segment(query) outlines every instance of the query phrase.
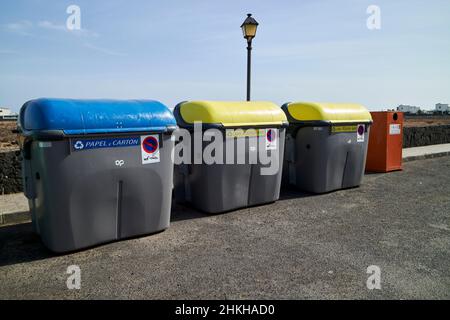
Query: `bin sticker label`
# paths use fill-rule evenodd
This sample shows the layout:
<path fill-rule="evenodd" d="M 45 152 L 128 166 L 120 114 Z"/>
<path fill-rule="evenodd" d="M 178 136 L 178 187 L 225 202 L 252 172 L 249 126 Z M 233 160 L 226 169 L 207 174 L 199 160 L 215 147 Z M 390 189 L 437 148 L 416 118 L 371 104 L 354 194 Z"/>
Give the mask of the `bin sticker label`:
<path fill-rule="evenodd" d="M 40 141 L 38 144 L 39 147 L 42 148 L 48 148 L 52 147 L 52 143 L 50 142 L 48 142 Z"/>
<path fill-rule="evenodd" d="M 359 124 L 357 127 L 357 142 L 364 142 L 365 125 L 363 124 Z"/>
<path fill-rule="evenodd" d="M 123 138 L 113 138 L 91 139 L 71 139 L 72 151 L 79 151 L 92 149 L 107 148 L 127 147 L 132 146 L 137 146 L 140 144 L 139 137 L 127 137 Z"/>
<path fill-rule="evenodd" d="M 155 163 L 160 162 L 159 141 L 159 136 L 157 135 L 148 135 L 144 136 L 141 136 L 141 152 L 142 164 L 144 164 Z"/>
<path fill-rule="evenodd" d="M 248 130 L 240 129 L 227 129 L 226 132 L 226 138 L 233 138 L 252 137 L 262 137 L 266 134 L 265 130 L 255 129 L 246 129 Z"/>
<path fill-rule="evenodd" d="M 400 124 L 390 124 L 389 129 L 389 134 L 392 135 L 397 135 L 401 134 L 401 128 Z"/>
<path fill-rule="evenodd" d="M 357 131 L 357 126 L 355 125 L 348 125 L 344 126 L 332 126 L 331 128 L 331 132 L 334 133 L 350 132 L 354 132 Z"/>
<path fill-rule="evenodd" d="M 277 129 L 267 129 L 266 132 L 266 150 L 276 150 L 277 148 L 277 138 L 278 133 Z"/>

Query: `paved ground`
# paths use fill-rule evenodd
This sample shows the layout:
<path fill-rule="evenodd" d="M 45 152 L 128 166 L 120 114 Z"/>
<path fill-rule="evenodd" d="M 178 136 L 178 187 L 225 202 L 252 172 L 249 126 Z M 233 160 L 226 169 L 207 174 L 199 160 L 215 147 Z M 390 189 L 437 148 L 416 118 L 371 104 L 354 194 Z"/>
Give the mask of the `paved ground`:
<path fill-rule="evenodd" d="M 0 197 L 0 214 L 7 214 L 25 211 L 28 211 L 28 203 L 26 198 L 23 193 L 16 193 L 18 194 L 14 194 L 2 195 Z"/>
<path fill-rule="evenodd" d="M 212 216 L 208 216 L 183 207 L 175 207 L 171 227 L 164 232 L 151 236 L 109 244 L 69 255 L 55 256 L 46 250 L 32 233 L 30 223 L 0 227 L 0 298 L 214 298 L 271 298 L 380 299 L 437 298 L 450 299 L 450 156 L 405 163 L 405 170 L 388 174 L 367 174 L 360 188 L 314 196 L 291 190 L 282 192 L 282 199 L 274 204 Z M 67 290 L 66 285 L 66 267 L 72 264 L 80 265 L 82 273 L 82 286 L 80 290 Z M 378 265 L 381 269 L 381 290 L 368 290 L 366 286 L 368 265 Z"/>
<path fill-rule="evenodd" d="M 430 158 L 435 156 L 450 155 L 450 143 L 448 144 L 442 144 L 423 146 L 419 147 L 405 148 L 402 150 L 402 154 L 403 160 L 414 160 L 426 158 Z"/>
<path fill-rule="evenodd" d="M 23 193 L 16 194 L 0 195 L 0 225 L 14 223 L 23 221 L 29 219 L 28 202 L 26 198 Z"/>

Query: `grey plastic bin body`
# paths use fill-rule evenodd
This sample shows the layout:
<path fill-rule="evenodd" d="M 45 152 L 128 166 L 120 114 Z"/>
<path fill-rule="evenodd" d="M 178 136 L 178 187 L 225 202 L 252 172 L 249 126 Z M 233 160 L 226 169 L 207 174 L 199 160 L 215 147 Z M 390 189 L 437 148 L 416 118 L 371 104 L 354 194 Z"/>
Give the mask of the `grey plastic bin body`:
<path fill-rule="evenodd" d="M 54 252 L 66 252 L 116 240 L 152 233 L 166 229 L 169 225 L 172 193 L 173 165 L 171 154 L 174 144 L 171 138 L 171 132 L 176 128 L 174 120 L 169 110 L 159 103 L 152 101 L 128 101 L 114 102 L 92 100 L 86 101 L 40 99 L 26 103 L 23 108 L 21 126 L 26 136 L 23 148 L 24 158 L 23 165 L 25 194 L 29 200 L 34 229 L 41 237 L 44 244 Z M 44 117 L 53 118 L 63 110 L 77 108 L 79 113 L 88 112 L 92 115 L 97 113 L 96 121 L 83 120 L 83 130 L 71 129 L 27 130 L 26 119 L 34 113 L 32 109 L 44 110 Z M 153 137 L 151 141 L 159 140 L 159 145 L 151 147 L 155 150 L 152 154 L 153 160 L 144 162 L 143 142 L 149 136 Z M 119 128 L 108 128 L 107 116 L 114 119 L 113 123 L 122 122 Z M 104 128 L 87 130 L 86 127 L 101 126 L 97 121 L 100 112 Z M 129 121 L 130 115 L 135 115 L 134 121 Z M 96 144 L 98 148 L 86 148 Z M 28 110 L 31 115 L 24 115 Z"/>
<path fill-rule="evenodd" d="M 351 116 L 347 121 L 335 123 L 321 119 L 302 121 L 296 120 L 288 113 L 290 123 L 286 140 L 283 183 L 293 185 L 301 190 L 314 193 L 323 193 L 346 188 L 356 187 L 360 185 L 364 174 L 371 119 L 363 110 L 359 120 L 353 121 Z M 287 113 L 289 112 L 285 104 L 282 109 Z M 359 127 L 363 128 L 359 134 L 357 131 Z M 341 105 L 344 110 L 346 105 Z"/>
<path fill-rule="evenodd" d="M 235 138 L 233 143 L 235 164 L 187 164 L 175 165 L 175 197 L 178 202 L 189 202 L 199 210 L 209 213 L 219 213 L 232 210 L 276 201 L 279 197 L 282 174 L 282 165 L 284 149 L 285 129 L 281 128 L 279 132 L 279 138 L 280 144 L 277 150 L 267 150 L 269 156 L 278 162 L 279 169 L 275 175 L 261 175 L 261 169 L 268 166 L 260 163 L 248 164 L 236 164 L 238 154 L 242 158 L 249 159 L 250 145 L 254 146 L 257 142 L 257 137 L 245 137 Z M 243 140 L 244 148 L 238 147 L 238 139 Z M 224 142 L 223 154 L 225 158 L 227 153 Z M 203 149 L 210 143 L 203 143 Z"/>
<path fill-rule="evenodd" d="M 220 123 L 203 123 L 203 130 L 212 128 L 219 129 L 223 132 L 224 140 L 222 152 L 223 158 L 227 160 L 227 143 L 233 147 L 234 164 L 209 164 L 204 163 L 198 164 L 193 163 L 194 152 L 192 148 L 192 159 L 190 164 L 175 165 L 175 177 L 174 182 L 176 202 L 188 202 L 196 208 L 207 213 L 219 213 L 241 208 L 269 203 L 278 200 L 280 191 L 282 172 L 286 121 L 276 121 L 266 126 L 258 126 L 258 122 L 246 126 L 234 127 L 230 124 Z M 253 153 L 258 153 L 258 148 L 254 148 L 258 143 L 258 136 L 227 137 L 226 130 L 240 129 L 245 130 L 250 129 L 261 130 L 257 132 L 266 132 L 269 128 L 277 131 L 277 148 L 273 150 L 266 150 L 267 154 L 273 161 L 273 166 L 278 169 L 271 175 L 264 175 L 260 173 L 263 167 L 268 168 L 269 164 L 263 165 L 260 161 L 250 163 L 249 159 L 254 157 Z M 180 108 L 192 108 L 192 103 L 178 104 L 174 111 L 179 127 L 193 129 L 181 115 Z M 202 142 L 202 152 L 211 142 Z M 238 164 L 237 158 L 246 159 L 244 164 Z M 190 146 L 194 147 L 194 139 L 191 135 Z M 232 110 L 233 102 L 226 106 Z M 209 105 L 214 109 L 216 101 Z M 200 112 L 198 121 L 202 120 Z M 245 102 L 243 108 L 245 111 Z"/>

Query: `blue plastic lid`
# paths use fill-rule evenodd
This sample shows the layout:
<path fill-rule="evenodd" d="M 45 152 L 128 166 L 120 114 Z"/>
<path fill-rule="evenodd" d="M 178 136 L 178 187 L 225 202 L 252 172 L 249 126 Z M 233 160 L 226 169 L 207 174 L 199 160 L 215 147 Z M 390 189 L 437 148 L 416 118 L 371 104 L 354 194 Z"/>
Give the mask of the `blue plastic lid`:
<path fill-rule="evenodd" d="M 22 130 L 31 132 L 36 131 L 61 130 L 67 135 L 97 134 L 107 133 L 144 132 L 148 131 L 157 132 L 162 132 L 167 131 L 168 127 L 172 128 L 176 126 L 176 121 L 171 111 L 164 105 L 158 101 L 148 100 L 91 100 L 57 99 L 43 98 L 29 101 L 24 104 L 21 109 L 19 122 Z"/>

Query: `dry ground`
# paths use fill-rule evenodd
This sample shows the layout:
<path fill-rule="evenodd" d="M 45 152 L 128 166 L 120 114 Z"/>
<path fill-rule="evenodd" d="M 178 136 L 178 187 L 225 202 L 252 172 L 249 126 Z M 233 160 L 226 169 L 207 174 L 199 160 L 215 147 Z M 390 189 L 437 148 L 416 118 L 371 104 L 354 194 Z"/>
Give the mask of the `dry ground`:
<path fill-rule="evenodd" d="M 11 149 L 17 149 L 18 147 L 18 135 L 13 133 L 11 131 L 17 127 L 17 125 L 15 121 L 0 121 L 0 151 L 3 151 Z"/>
<path fill-rule="evenodd" d="M 431 126 L 446 125 L 450 125 L 450 116 L 436 116 L 432 117 L 415 117 L 413 118 L 407 117 L 404 122 L 404 126 L 407 127 L 420 127 Z"/>

